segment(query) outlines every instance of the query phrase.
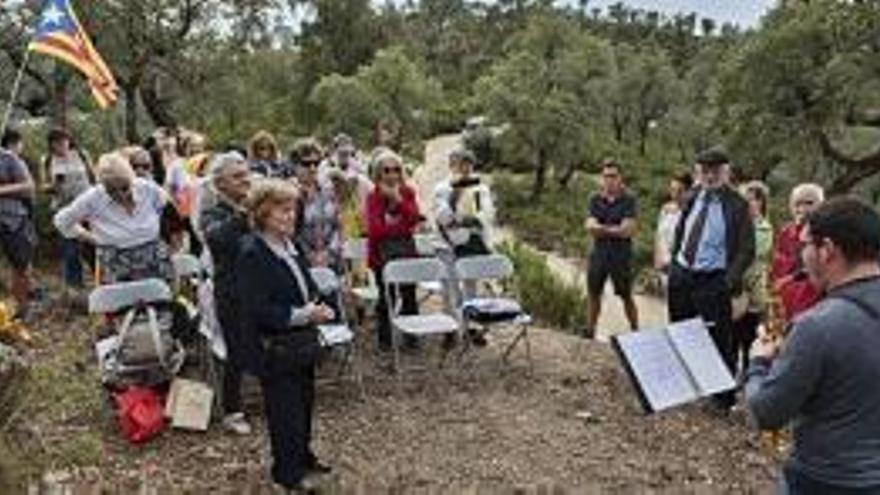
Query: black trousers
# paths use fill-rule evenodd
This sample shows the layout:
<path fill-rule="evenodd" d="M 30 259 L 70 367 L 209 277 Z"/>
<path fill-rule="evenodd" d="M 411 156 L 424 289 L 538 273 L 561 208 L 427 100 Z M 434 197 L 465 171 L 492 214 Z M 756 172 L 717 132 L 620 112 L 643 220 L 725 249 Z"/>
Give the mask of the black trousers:
<path fill-rule="evenodd" d="M 392 339 L 391 326 L 388 314 L 388 302 L 385 295 L 384 284 L 381 267 L 374 269 L 375 279 L 380 292 L 376 311 L 377 313 L 377 331 L 379 344 L 380 348 L 390 348 L 392 344 Z M 416 296 L 416 286 L 411 284 L 405 284 L 400 287 L 399 292 L 402 301 L 401 314 L 406 315 L 418 314 L 418 304 Z M 396 299 L 392 290 L 392 299 L 391 304 L 396 304 Z"/>
<path fill-rule="evenodd" d="M 733 334 L 735 351 L 739 364 L 739 372 L 741 376 L 748 367 L 750 349 L 757 337 L 757 330 L 763 316 L 756 312 L 748 311 L 738 320 L 733 323 Z"/>
<path fill-rule="evenodd" d="M 675 322 L 700 317 L 708 324 L 710 334 L 720 354 L 732 375 L 736 374 L 736 353 L 733 336 L 733 325 L 731 319 L 731 295 L 726 283 L 725 271 L 701 272 L 693 272 L 674 264 L 670 267 L 668 303 L 670 321 Z M 735 391 L 715 395 L 714 399 L 721 407 L 732 407 L 735 403 Z"/>
<path fill-rule="evenodd" d="M 273 461 L 271 471 L 273 479 L 276 483 L 289 487 L 300 482 L 310 469 L 316 465 L 317 459 L 310 447 L 312 435 L 312 425 L 315 401 L 315 368 L 313 363 L 306 365 L 291 362 L 282 355 L 269 354 L 265 376 L 261 379 Z"/>
<path fill-rule="evenodd" d="M 224 364 L 223 369 L 221 396 L 224 414 L 242 412 L 242 397 L 241 393 L 242 381 L 242 365 L 243 357 L 239 355 L 241 349 L 237 327 L 238 313 L 232 306 L 231 299 L 221 293 L 215 292 L 215 308 L 217 319 L 227 345 L 227 358 Z"/>

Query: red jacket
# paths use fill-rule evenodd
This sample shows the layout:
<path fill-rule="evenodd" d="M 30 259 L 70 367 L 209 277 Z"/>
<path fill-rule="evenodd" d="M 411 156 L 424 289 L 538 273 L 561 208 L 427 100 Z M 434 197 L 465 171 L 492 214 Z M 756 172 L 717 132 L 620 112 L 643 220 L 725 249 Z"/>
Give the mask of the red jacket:
<path fill-rule="evenodd" d="M 799 238 L 802 227 L 792 222 L 786 225 L 778 232 L 775 240 L 771 270 L 771 282 L 777 287 L 785 315 L 786 321 L 790 321 L 799 314 L 812 307 L 820 299 L 820 294 L 803 271 L 800 242 Z M 779 287 L 782 280 L 793 275 L 795 276 Z"/>
<path fill-rule="evenodd" d="M 368 258 L 368 263 L 371 268 L 378 268 L 381 263 L 379 252 L 379 246 L 382 240 L 395 237 L 411 237 L 421 220 L 421 216 L 416 199 L 415 191 L 407 185 L 400 185 L 401 201 L 393 205 L 381 192 L 377 185 L 366 199 L 366 207 Z"/>

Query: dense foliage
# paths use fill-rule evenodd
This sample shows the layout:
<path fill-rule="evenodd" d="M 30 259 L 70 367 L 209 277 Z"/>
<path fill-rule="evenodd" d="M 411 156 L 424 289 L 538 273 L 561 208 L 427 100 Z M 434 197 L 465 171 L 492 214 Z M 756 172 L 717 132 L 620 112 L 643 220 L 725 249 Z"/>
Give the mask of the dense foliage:
<path fill-rule="evenodd" d="M 508 0 L 493 2 L 434 0 L 383 3 L 366 0 L 121 0 L 113 2 L 73 2 L 118 78 L 123 98 L 114 113 L 97 113 L 78 75 L 40 55 L 31 59 L 17 106 L 17 118 L 42 117 L 74 127 L 99 147 L 139 140 L 154 125 L 179 124 L 207 131 L 219 144 L 240 139 L 263 127 L 287 137 L 316 132 L 324 136 L 345 130 L 367 146 L 377 120 L 394 121 L 411 143 L 433 133 L 459 128 L 468 116 L 483 115 L 504 130 L 486 155 L 498 165 L 532 173 L 531 196 L 542 195 L 554 181 L 564 186 L 580 170 L 591 170 L 604 155 L 622 156 L 671 168 L 708 144 L 726 144 L 749 175 L 764 178 L 781 189 L 802 178 L 819 178 L 839 192 L 856 188 L 868 194 L 880 194 L 874 175 L 880 170 L 880 153 L 876 145 L 880 123 L 880 0 L 780 1 L 757 28 L 746 31 L 693 15 L 670 16 L 616 4 L 603 13 L 588 1 Z M 8 88 L 40 9 L 38 0 L 17 0 L 0 5 L 0 52 L 5 62 L 0 68 L 0 81 Z"/>

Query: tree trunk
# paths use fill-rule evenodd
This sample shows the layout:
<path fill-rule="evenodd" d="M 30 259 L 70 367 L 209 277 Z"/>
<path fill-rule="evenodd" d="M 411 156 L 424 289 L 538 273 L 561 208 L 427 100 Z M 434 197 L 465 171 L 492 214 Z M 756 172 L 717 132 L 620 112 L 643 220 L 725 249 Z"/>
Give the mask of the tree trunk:
<path fill-rule="evenodd" d="M 134 84 L 126 84 L 121 86 L 125 99 L 125 132 L 126 140 L 130 143 L 135 144 L 139 142 L 139 138 L 137 126 L 137 121 L 138 105 L 137 101 L 138 93 L 138 87 Z"/>
<path fill-rule="evenodd" d="M 639 151 L 641 156 L 646 156 L 646 145 L 648 134 L 649 128 L 647 124 L 641 124 L 639 127 Z"/>
<path fill-rule="evenodd" d="M 536 153 L 535 168 L 535 175 L 531 195 L 531 199 L 539 199 L 545 187 L 546 179 L 546 153 L 543 149 L 539 149 Z"/>
<path fill-rule="evenodd" d="M 613 125 L 615 138 L 616 142 L 621 143 L 623 142 L 624 126 L 623 120 L 615 115 L 613 118 Z"/>
<path fill-rule="evenodd" d="M 574 176 L 577 170 L 579 165 L 575 162 L 571 162 L 567 167 L 563 174 L 559 177 L 558 182 L 560 189 L 567 189 L 568 185 L 569 185 L 571 180 Z"/>
<path fill-rule="evenodd" d="M 56 70 L 53 76 L 51 88 L 50 122 L 53 128 L 68 129 L 67 109 L 68 103 L 68 90 L 70 77 Z"/>
<path fill-rule="evenodd" d="M 177 123 L 168 105 L 167 100 L 161 98 L 159 90 L 159 83 L 158 79 L 154 77 L 140 89 L 140 95 L 146 111 L 155 126 L 162 127 L 176 127 Z"/>

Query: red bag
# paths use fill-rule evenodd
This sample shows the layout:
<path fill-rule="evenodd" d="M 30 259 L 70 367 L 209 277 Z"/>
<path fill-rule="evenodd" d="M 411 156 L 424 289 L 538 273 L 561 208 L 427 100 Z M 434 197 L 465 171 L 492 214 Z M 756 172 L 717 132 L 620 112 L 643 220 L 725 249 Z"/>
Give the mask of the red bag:
<path fill-rule="evenodd" d="M 145 442 L 156 436 L 164 427 L 163 407 L 159 395 L 151 389 L 142 387 L 131 387 L 119 393 L 114 396 L 118 411 L 118 419 L 120 428 L 124 437 L 132 443 L 137 444 Z"/>

